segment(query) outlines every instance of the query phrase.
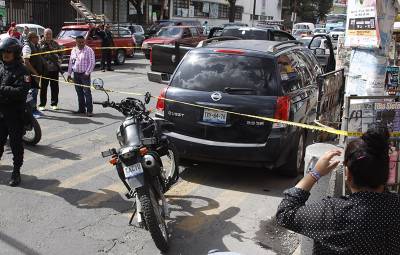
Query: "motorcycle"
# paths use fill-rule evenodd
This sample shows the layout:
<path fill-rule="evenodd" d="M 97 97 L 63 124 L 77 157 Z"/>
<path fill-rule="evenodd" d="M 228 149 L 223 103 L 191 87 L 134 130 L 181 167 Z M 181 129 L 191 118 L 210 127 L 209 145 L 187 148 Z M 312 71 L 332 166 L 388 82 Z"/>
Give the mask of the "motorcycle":
<path fill-rule="evenodd" d="M 25 111 L 24 124 L 24 131 L 23 140 L 26 144 L 31 145 L 35 145 L 40 142 L 42 135 L 41 128 L 38 122 L 34 117 L 32 112 L 32 108 L 33 94 L 34 93 L 33 89 L 30 89 L 27 96 Z"/>
<path fill-rule="evenodd" d="M 110 163 L 115 166 L 118 175 L 129 192 L 125 195 L 129 199 L 134 199 L 133 205 L 134 211 L 129 222 L 131 224 L 136 213 L 139 226 L 149 231 L 158 249 L 165 253 L 169 248 L 169 237 L 165 220 L 169 215 L 169 209 L 164 194 L 177 180 L 179 176 L 178 161 L 177 153 L 173 144 L 168 141 L 164 128 L 171 124 L 163 120 L 150 117 L 150 112 L 146 110 L 145 105 L 149 103 L 151 96 L 148 92 L 145 97 L 145 103 L 138 99 L 134 98 L 127 98 L 118 103 L 110 101 L 107 91 L 103 88 L 104 84 L 101 79 L 96 79 L 91 83 L 95 89 L 104 91 L 107 96 L 107 100 L 103 102 L 93 102 L 104 107 L 110 107 L 118 111 L 124 115 L 125 119 L 117 130 L 116 135 L 121 147 L 117 149 L 113 148 L 102 152 L 102 157 L 111 157 Z"/>

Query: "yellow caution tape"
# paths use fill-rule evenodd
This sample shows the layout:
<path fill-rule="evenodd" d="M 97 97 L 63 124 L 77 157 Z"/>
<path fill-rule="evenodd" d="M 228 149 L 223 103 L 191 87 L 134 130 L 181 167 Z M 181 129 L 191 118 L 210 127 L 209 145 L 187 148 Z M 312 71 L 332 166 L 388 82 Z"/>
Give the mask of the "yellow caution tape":
<path fill-rule="evenodd" d="M 49 54 L 58 53 L 72 50 L 74 48 L 65 48 L 61 49 L 55 50 L 50 51 L 40 52 L 32 54 L 31 55 L 31 56 L 35 56 Z M 93 50 L 110 49 L 143 49 L 140 47 L 92 47 Z"/>
<path fill-rule="evenodd" d="M 311 130 L 325 132 L 337 135 L 349 136 L 352 137 L 357 136 L 361 136 L 363 133 L 344 131 L 346 130 L 338 130 L 324 125 L 320 126 L 313 125 L 282 120 L 266 117 L 256 115 L 246 114 L 215 108 L 191 103 L 182 101 L 165 98 L 158 96 L 151 96 L 152 98 L 157 99 L 162 99 L 166 101 L 185 105 L 193 107 L 211 110 L 223 112 L 234 115 L 266 121 L 274 123 L 278 123 L 293 126 Z M 48 78 L 40 76 L 32 75 L 34 77 L 56 81 L 67 84 L 73 86 L 79 86 L 89 88 L 95 89 L 91 85 L 87 85 L 79 84 L 71 82 Z M 139 96 L 143 96 L 146 94 L 132 92 L 120 91 L 109 89 L 104 89 L 104 91 L 111 93 L 115 93 L 128 95 Z M 398 135 L 400 138 L 400 133 Z"/>

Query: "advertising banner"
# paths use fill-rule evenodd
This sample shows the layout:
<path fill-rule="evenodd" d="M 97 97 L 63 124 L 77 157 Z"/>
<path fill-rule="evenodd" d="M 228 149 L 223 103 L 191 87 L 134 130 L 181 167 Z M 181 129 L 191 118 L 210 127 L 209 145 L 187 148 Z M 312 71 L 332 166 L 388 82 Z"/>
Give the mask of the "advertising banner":
<path fill-rule="evenodd" d="M 347 8 L 347 22 L 346 41 L 345 43 L 346 47 L 378 48 L 380 47 L 380 37 L 378 28 L 377 15 L 376 0 L 349 0 Z"/>

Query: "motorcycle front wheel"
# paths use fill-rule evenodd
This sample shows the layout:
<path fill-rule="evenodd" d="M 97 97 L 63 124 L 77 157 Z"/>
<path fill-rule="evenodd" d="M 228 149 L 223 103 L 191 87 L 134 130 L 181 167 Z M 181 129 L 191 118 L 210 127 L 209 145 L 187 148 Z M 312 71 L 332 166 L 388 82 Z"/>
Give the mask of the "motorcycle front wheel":
<path fill-rule="evenodd" d="M 155 244 L 159 250 L 163 252 L 167 252 L 169 248 L 169 238 L 167 228 L 165 221 L 165 217 L 164 206 L 161 199 L 156 198 L 155 191 L 154 193 L 153 189 L 146 186 L 137 189 L 138 195 L 146 225 L 148 229 Z"/>
<path fill-rule="evenodd" d="M 25 133 L 23 137 L 23 141 L 27 144 L 30 145 L 34 145 L 38 144 L 41 139 L 42 135 L 41 128 L 37 120 L 32 115 L 31 122 L 31 129 L 27 130 L 25 130 Z"/>

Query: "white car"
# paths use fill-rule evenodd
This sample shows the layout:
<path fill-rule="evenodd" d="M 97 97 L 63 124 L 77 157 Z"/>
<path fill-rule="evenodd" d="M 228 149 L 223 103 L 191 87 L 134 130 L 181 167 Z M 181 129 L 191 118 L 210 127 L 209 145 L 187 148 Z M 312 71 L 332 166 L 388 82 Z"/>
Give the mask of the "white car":
<path fill-rule="evenodd" d="M 328 45 L 327 39 L 318 37 L 314 39 L 310 47 L 311 50 L 314 50 L 318 48 L 320 49 L 324 49 L 326 55 L 329 55 L 330 53 Z M 303 43 L 306 47 L 308 47 L 313 37 L 304 37 L 300 39 L 297 40 Z"/>
<path fill-rule="evenodd" d="M 314 35 L 327 35 L 328 33 L 326 29 L 324 28 L 316 28 L 314 31 Z"/>
<path fill-rule="evenodd" d="M 40 37 L 44 35 L 44 30 L 46 29 L 42 26 L 35 24 L 17 24 L 16 27 L 19 33 L 20 32 L 22 34 L 25 27 L 26 26 L 28 27 L 30 32 L 35 32 Z M 3 39 L 8 37 L 9 36 L 8 33 L 4 33 L 0 35 L 0 40 L 4 40 Z"/>
<path fill-rule="evenodd" d="M 334 28 L 334 29 L 330 31 L 329 35 L 331 38 L 333 42 L 337 43 L 337 41 L 339 37 L 339 36 L 343 35 L 344 37 L 346 29 L 342 27 L 338 27 Z"/>

